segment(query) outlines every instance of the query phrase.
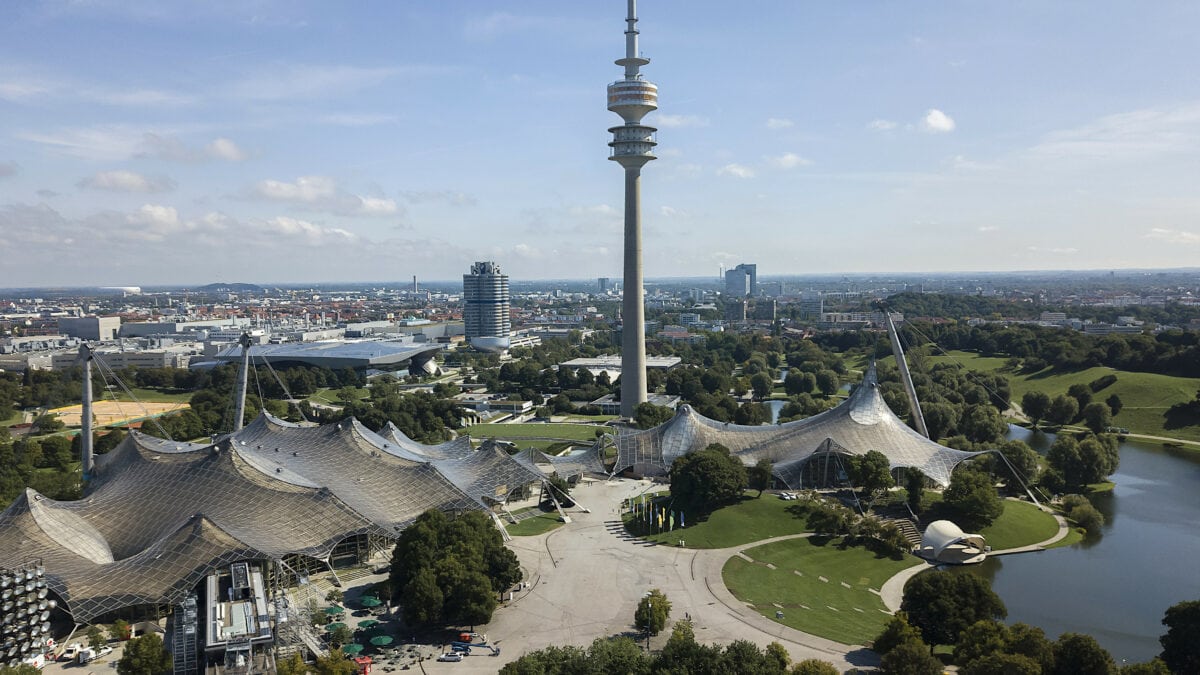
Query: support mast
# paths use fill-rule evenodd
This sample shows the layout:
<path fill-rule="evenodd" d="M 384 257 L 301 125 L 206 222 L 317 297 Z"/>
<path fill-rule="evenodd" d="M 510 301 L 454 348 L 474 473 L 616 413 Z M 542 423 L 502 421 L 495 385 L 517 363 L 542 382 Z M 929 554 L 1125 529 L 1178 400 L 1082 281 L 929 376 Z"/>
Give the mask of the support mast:
<path fill-rule="evenodd" d="M 926 426 L 912 379 L 899 339 L 897 331 L 889 311 L 885 308 L 883 312 L 885 317 L 892 349 L 897 362 L 902 380 L 909 402 L 912 415 L 918 431 L 928 439 L 929 434 Z"/>
<path fill-rule="evenodd" d="M 81 466 L 82 480 L 85 485 L 92 476 L 94 461 L 93 430 L 93 399 L 92 376 L 92 362 L 94 357 L 90 346 L 85 342 L 80 345 L 79 357 L 83 362 L 81 425 L 80 439 L 81 443 Z"/>
<path fill-rule="evenodd" d="M 251 339 L 248 333 L 243 333 L 238 340 L 243 349 L 242 359 L 239 371 L 237 386 L 236 412 L 232 431 L 237 432 L 243 428 L 243 424 L 247 391 L 250 356 Z"/>

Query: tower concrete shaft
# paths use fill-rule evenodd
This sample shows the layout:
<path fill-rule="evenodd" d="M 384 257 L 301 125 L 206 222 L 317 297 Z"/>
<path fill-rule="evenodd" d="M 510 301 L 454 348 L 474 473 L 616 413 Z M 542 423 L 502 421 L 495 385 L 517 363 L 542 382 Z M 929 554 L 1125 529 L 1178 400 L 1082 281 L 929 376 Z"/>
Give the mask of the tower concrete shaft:
<path fill-rule="evenodd" d="M 637 405 L 647 400 L 646 382 L 645 337 L 640 206 L 640 182 L 641 168 L 655 157 L 652 152 L 656 144 L 656 129 L 641 123 L 643 116 L 657 109 L 657 87 L 643 78 L 639 69 L 650 62 L 638 53 L 638 36 L 635 0 L 628 0 L 625 56 L 614 63 L 624 68 L 624 78 L 608 85 L 608 109 L 622 117 L 625 124 L 608 129 L 613 135 L 610 159 L 620 164 L 625 171 L 624 252 L 624 281 L 622 311 L 621 415 L 629 419 L 635 415 Z"/>
<path fill-rule="evenodd" d="M 252 342 L 249 333 L 243 333 L 239 338 L 239 343 L 243 348 L 242 359 L 238 374 L 235 413 L 235 417 L 233 421 L 233 432 L 240 431 L 244 425 L 244 419 L 250 361 L 250 349 Z"/>

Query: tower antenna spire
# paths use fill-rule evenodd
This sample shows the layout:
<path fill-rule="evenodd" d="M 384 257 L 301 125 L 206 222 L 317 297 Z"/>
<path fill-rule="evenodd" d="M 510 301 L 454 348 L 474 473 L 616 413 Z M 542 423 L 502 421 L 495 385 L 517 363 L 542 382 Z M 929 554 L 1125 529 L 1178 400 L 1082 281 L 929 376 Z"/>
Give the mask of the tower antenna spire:
<path fill-rule="evenodd" d="M 607 88 L 608 109 L 621 117 L 625 124 L 608 129 L 612 134 L 610 159 L 620 164 L 625 171 L 624 266 L 622 313 L 621 416 L 628 418 L 634 417 L 637 405 L 647 400 L 645 354 L 643 284 L 640 209 L 640 173 L 643 165 L 657 158 L 652 154 L 656 144 L 656 128 L 642 124 L 642 117 L 657 109 L 657 86 L 641 77 L 640 68 L 650 62 L 638 54 L 638 36 L 636 10 L 636 0 L 628 0 L 625 56 L 614 63 L 624 68 L 624 79 L 611 83 Z"/>

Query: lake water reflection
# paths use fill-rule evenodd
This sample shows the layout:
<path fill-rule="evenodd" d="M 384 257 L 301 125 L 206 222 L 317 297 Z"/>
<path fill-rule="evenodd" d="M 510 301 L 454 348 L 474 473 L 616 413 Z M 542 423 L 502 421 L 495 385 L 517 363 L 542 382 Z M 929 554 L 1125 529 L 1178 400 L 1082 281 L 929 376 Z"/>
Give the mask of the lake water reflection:
<path fill-rule="evenodd" d="M 1043 628 L 1052 640 L 1065 631 L 1091 634 L 1120 661 L 1137 662 L 1149 660 L 1161 651 L 1158 638 L 1166 629 L 1160 623 L 1166 608 L 1180 601 L 1200 599 L 1200 471 L 1200 456 L 1151 444 L 1125 442 L 1120 447 L 1121 466 L 1113 477 L 1116 487 L 1112 493 L 1095 496 L 1092 501 L 1107 519 L 1102 535 L 1079 545 L 1037 553 L 998 557 L 967 570 L 989 577 L 1009 610 L 1008 622 L 1023 622 Z M 1036 434 L 1015 426 L 1009 433 L 1043 453 L 1055 439 L 1052 434 Z"/>

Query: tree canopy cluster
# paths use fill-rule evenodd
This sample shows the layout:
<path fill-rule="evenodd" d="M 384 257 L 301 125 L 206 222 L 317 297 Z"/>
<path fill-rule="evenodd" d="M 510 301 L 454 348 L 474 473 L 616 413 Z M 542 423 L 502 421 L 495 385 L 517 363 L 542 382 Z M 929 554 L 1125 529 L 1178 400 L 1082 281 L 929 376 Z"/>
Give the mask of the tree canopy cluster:
<path fill-rule="evenodd" d="M 599 638 L 586 648 L 571 646 L 560 647 L 554 646 L 529 653 L 503 667 L 500 675 L 691 675 L 705 673 L 718 673 L 732 675 L 836 675 L 839 671 L 830 663 L 814 659 L 792 663 L 786 649 L 777 643 L 770 643 L 764 650 L 748 640 L 738 640 L 724 646 L 697 644 L 691 622 L 678 620 L 663 650 L 655 655 L 649 655 L 629 637 Z"/>
<path fill-rule="evenodd" d="M 732 503 L 740 499 L 748 483 L 747 469 L 738 458 L 732 456 L 728 448 L 714 443 L 703 450 L 685 455 L 675 460 L 670 470 L 670 492 L 677 506 L 687 513 L 698 514 L 707 513 L 721 506 Z"/>
<path fill-rule="evenodd" d="M 416 625 L 472 625 L 488 623 L 497 604 L 498 595 L 521 580 L 522 574 L 517 556 L 503 544 L 500 533 L 484 513 L 473 510 L 454 517 L 434 509 L 424 513 L 401 533 L 393 553 L 389 581 L 397 592 L 406 622 Z"/>

